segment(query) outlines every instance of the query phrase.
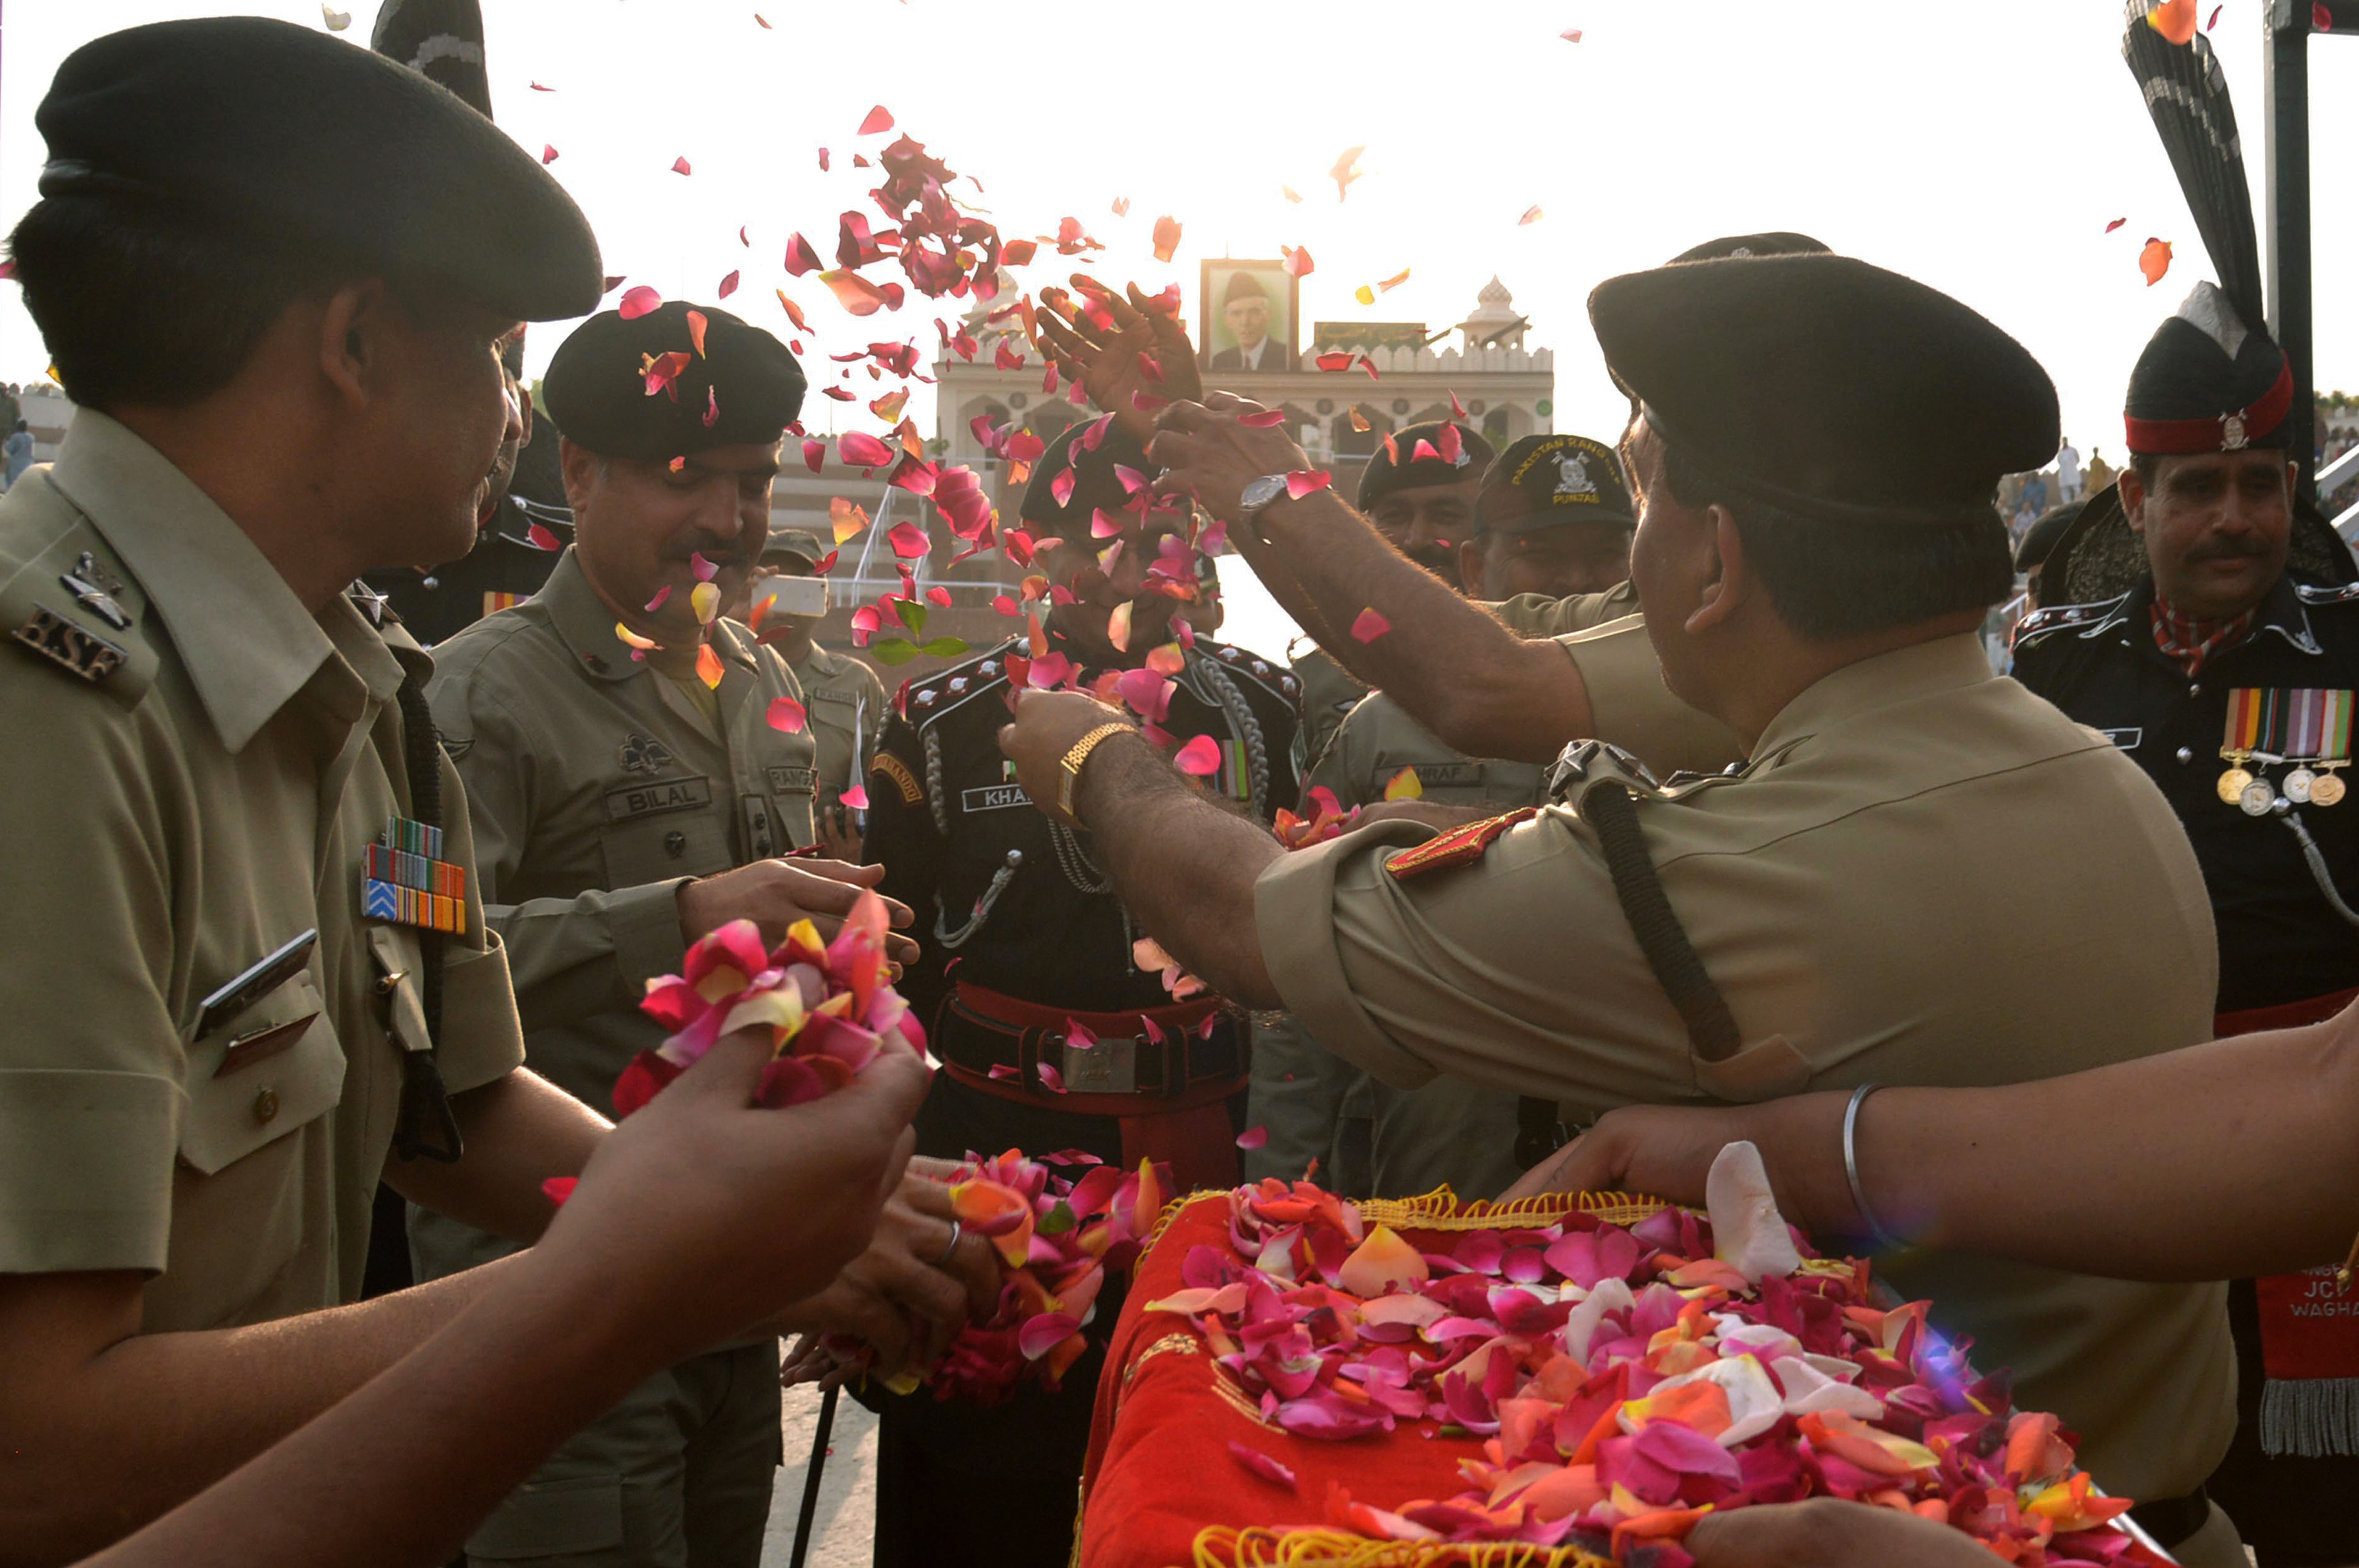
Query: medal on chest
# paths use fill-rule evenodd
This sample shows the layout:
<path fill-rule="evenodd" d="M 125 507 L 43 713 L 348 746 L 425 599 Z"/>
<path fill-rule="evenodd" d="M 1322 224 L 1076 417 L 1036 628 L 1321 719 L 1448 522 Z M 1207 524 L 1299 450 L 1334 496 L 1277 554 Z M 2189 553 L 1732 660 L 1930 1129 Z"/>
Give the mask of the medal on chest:
<path fill-rule="evenodd" d="M 466 875 L 462 866 L 440 859 L 444 848 L 442 829 L 397 816 L 390 817 L 379 839 L 366 846 L 361 888 L 363 917 L 462 935 L 466 930 Z"/>
<path fill-rule="evenodd" d="M 2267 815 L 2280 799 L 2290 804 L 2332 807 L 2343 798 L 2346 787 L 2338 771 L 2349 764 L 2354 691 L 2346 689 L 2288 689 L 2236 688 L 2229 693 L 2220 756 L 2231 765 L 2216 782 L 2219 798 L 2253 816 Z M 2246 768 L 2247 763 L 2290 766 L 2276 783 Z"/>

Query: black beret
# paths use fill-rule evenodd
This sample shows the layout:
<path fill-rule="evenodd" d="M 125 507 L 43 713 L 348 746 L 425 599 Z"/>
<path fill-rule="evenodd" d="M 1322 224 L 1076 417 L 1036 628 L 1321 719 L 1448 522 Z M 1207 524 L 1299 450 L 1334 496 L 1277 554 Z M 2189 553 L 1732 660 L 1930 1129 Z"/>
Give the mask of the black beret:
<path fill-rule="evenodd" d="M 775 442 L 799 415 L 807 384 L 798 360 L 777 337 L 715 307 L 669 301 L 629 321 L 611 309 L 587 319 L 560 344 L 543 380 L 542 395 L 563 433 L 581 446 L 604 456 L 661 461 L 726 445 Z M 705 318 L 701 353 L 690 313 Z"/>
<path fill-rule="evenodd" d="M 1494 459 L 1494 449 L 1473 427 L 1448 420 L 1417 424 L 1394 432 L 1378 447 L 1360 476 L 1356 506 L 1364 513 L 1383 495 L 1397 491 L 1449 485 L 1482 476 Z M 1444 430 L 1454 427 L 1458 434 L 1454 448 L 1448 445 Z M 1420 458 L 1416 454 L 1421 441 L 1434 454 Z"/>
<path fill-rule="evenodd" d="M 2125 400 L 2127 446 L 2135 454 L 2178 455 L 2255 447 L 2284 449 L 2291 446 L 2293 385 L 2288 357 L 2266 332 L 2246 323 L 2224 294 L 2208 281 L 2200 283 L 2179 310 L 2158 329 L 2134 366 Z"/>
<path fill-rule="evenodd" d="M 1936 526 L 1993 518 L 1995 486 L 2004 474 L 2044 466 L 2060 441 L 2057 393 L 2046 372 L 2017 341 L 1963 304 L 1919 282 L 1854 258 L 1820 253 L 1691 261 L 1609 279 L 1591 293 L 1589 312 L 1609 369 L 1662 441 L 1741 494 L 1789 512 L 1830 521 Z"/>
<path fill-rule="evenodd" d="M 1810 236 L 1796 232 L 1774 232 L 1726 236 L 1701 243 L 1671 258 L 1672 264 L 1704 260 L 1800 254 L 1831 254 L 1831 247 Z"/>
<path fill-rule="evenodd" d="M 583 213 L 541 165 L 459 98 L 414 71 L 322 33 L 264 17 L 219 17 L 146 25 L 100 37 L 66 58 L 35 116 L 49 153 L 38 187 L 44 198 L 90 194 L 175 201 L 283 241 L 321 246 L 407 284 L 446 292 L 506 318 L 563 320 L 594 308 L 603 289 L 600 253 Z"/>
<path fill-rule="evenodd" d="M 1151 477 L 1158 472 L 1149 461 L 1143 448 L 1117 425 L 1108 425 L 1094 451 L 1080 444 L 1095 421 L 1082 421 L 1070 427 L 1049 441 L 1042 456 L 1035 462 L 1018 508 L 1023 522 L 1044 527 L 1061 537 L 1087 537 L 1095 509 L 1116 515 L 1135 498 L 1116 471 L 1119 464 Z M 1062 487 L 1059 476 L 1070 470 L 1074 477 L 1067 500 L 1060 502 L 1056 492 Z"/>
<path fill-rule="evenodd" d="M 371 36 L 372 50 L 439 83 L 489 119 L 493 115 L 484 44 L 484 27 L 479 0 L 388 0 L 378 16 Z"/>
<path fill-rule="evenodd" d="M 1488 467 L 1475 505 L 1478 528 L 1521 532 L 1569 524 L 1602 521 L 1634 527 L 1635 515 L 1614 452 L 1600 441 L 1574 434 L 1527 436 L 1513 443 Z"/>
<path fill-rule="evenodd" d="M 2027 572 L 2043 565 L 2059 541 L 2080 517 L 2088 501 L 2084 498 L 2064 503 L 2042 514 L 2025 533 L 2015 550 L 2014 565 L 2018 572 Z"/>

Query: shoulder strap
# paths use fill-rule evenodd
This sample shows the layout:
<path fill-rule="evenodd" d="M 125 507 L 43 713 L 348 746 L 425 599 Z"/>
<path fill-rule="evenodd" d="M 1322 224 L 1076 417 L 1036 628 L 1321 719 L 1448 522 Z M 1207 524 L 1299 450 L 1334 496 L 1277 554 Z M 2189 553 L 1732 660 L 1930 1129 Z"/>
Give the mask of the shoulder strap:
<path fill-rule="evenodd" d="M 1742 1035 L 1725 1001 L 1701 962 L 1669 903 L 1647 848 L 1631 789 L 1617 778 L 1597 780 L 1581 795 L 1581 812 L 1596 832 L 1619 902 L 1649 967 L 1685 1023 L 1692 1049 L 1701 1060 L 1717 1062 L 1734 1056 L 1742 1046 Z"/>

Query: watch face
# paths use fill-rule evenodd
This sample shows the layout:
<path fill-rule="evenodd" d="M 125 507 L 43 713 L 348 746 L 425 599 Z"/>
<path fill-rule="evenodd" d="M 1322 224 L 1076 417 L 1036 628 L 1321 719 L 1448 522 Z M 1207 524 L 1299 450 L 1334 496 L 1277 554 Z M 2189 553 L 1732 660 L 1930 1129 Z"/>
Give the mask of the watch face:
<path fill-rule="evenodd" d="M 1241 494 L 1241 505 L 1245 510 L 1254 511 L 1266 506 L 1286 492 L 1286 476 L 1274 474 L 1257 477 L 1247 484 Z"/>

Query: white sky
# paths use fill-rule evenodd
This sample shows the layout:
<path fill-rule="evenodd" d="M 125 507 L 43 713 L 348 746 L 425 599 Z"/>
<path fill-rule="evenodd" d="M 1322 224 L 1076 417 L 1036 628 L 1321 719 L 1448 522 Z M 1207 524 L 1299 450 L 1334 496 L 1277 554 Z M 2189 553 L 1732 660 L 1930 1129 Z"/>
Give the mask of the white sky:
<path fill-rule="evenodd" d="M 832 254 L 837 212 L 868 203 L 872 171 L 851 169 L 855 127 L 873 103 L 987 191 L 982 199 L 1009 235 L 1048 233 L 1069 212 L 1108 245 L 1090 265 L 1107 279 L 1183 280 L 1191 323 L 1199 257 L 1309 245 L 1318 267 L 1303 283 L 1303 318 L 1458 321 L 1495 271 L 1559 357 L 1556 426 L 1612 437 L 1623 408 L 1599 367 L 1582 310 L 1591 286 L 1721 233 L 1793 227 L 1961 296 L 2024 340 L 2060 382 L 2069 434 L 2119 459 L 2118 393 L 2138 346 L 2208 265 L 2118 49 L 2118 0 L 1494 0 L 1331 5 L 1298 0 L 979 4 L 948 0 L 485 0 L 495 109 L 519 143 L 560 149 L 555 169 L 594 222 L 612 273 L 706 300 L 733 267 L 745 274 L 732 308 L 783 330 L 771 288 L 787 283 L 821 332 L 810 359 L 889 335 L 936 343 L 929 300 L 856 322 L 777 265 L 792 229 Z M 31 114 L 60 59 L 87 38 L 140 22 L 219 11 L 224 0 L 14 0 L 0 69 L 0 217 L 28 206 L 43 154 Z M 2325 39 L 2312 47 L 2317 160 L 2345 194 L 2321 193 L 2317 343 L 2321 386 L 2359 388 L 2359 292 L 2343 286 L 2359 239 L 2349 168 L 2359 125 L 2359 41 Z M 2259 0 L 2227 0 L 2215 33 L 2236 97 L 2257 205 L 2262 205 Z M 27 379 L 46 360 L 12 290 L 0 288 L 0 379 Z M 2149 233 L 2180 245 L 2171 275 L 2149 290 L 2134 262 Z M 1166 212 L 1186 225 L 1177 262 L 1155 264 L 1147 235 Z M 1352 143 L 1368 146 L 1344 202 L 1323 171 Z M 277 0 L 241 7 L 319 27 L 318 5 Z M 1412 281 L 1364 309 L 1351 289 L 1406 268 Z M 1026 284 L 1061 279 L 1067 266 L 1046 248 Z M 349 38 L 365 43 L 376 5 L 354 0 Z M 564 333 L 551 326 L 530 338 L 536 374 Z M 865 413 L 814 397 L 812 422 Z M 819 146 L 835 149 L 833 175 L 817 170 Z M 910 410 L 930 430 L 923 388 Z"/>

